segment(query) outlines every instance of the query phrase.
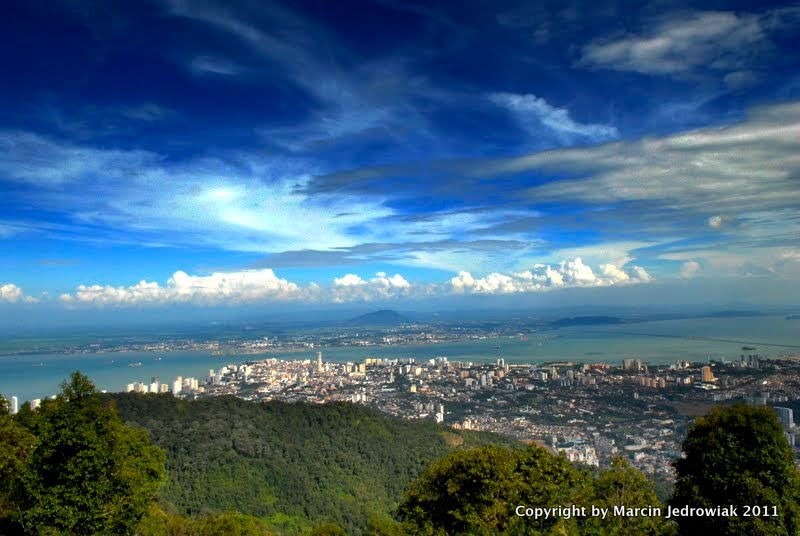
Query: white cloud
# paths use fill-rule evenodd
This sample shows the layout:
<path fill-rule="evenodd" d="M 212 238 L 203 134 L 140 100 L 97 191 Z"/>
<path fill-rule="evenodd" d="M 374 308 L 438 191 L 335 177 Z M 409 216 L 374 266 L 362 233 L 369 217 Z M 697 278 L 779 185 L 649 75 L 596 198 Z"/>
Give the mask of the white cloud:
<path fill-rule="evenodd" d="M 160 158 L 156 155 L 147 151 L 129 150 L 110 150 L 96 149 L 78 145 L 58 142 L 36 134 L 25 132 L 0 130 L 0 180 L 4 179 L 44 186 L 57 186 L 67 183 L 74 183 L 89 175 L 97 177 L 104 177 L 110 175 L 129 177 L 143 167 L 155 164 Z"/>
<path fill-rule="evenodd" d="M 797 185 L 797 170 L 800 164 L 800 103 L 795 103 L 757 109 L 745 121 L 725 127 L 701 129 L 663 138 L 648 138 L 633 142 L 618 142 L 600 146 L 549 151 L 474 166 L 473 174 L 494 176 L 505 173 L 537 172 L 567 174 L 580 178 L 552 182 L 527 190 L 527 198 L 539 202 L 563 200 L 603 203 L 630 201 L 647 203 L 651 208 L 656 207 L 683 211 L 713 213 L 719 211 L 740 215 L 757 211 L 781 209 L 800 206 L 800 189 Z"/>
<path fill-rule="evenodd" d="M 618 133 L 615 127 L 599 124 L 584 124 L 574 121 L 570 116 L 568 110 L 554 107 L 542 98 L 532 94 L 492 93 L 488 98 L 496 104 L 507 109 L 513 113 L 523 128 L 535 135 L 540 132 L 540 124 L 560 136 L 569 139 L 576 137 L 583 137 L 596 141 L 613 139 L 617 137 Z"/>
<path fill-rule="evenodd" d="M 20 302 L 25 303 L 34 303 L 39 300 L 32 297 L 25 295 L 21 288 L 13 284 L 6 284 L 0 285 L 0 303 L 4 302 L 11 303 L 16 303 Z"/>
<path fill-rule="evenodd" d="M 688 279 L 694 277 L 701 268 L 700 264 L 697 261 L 691 260 L 686 262 L 681 265 L 680 273 L 680 277 L 684 279 Z"/>
<path fill-rule="evenodd" d="M 164 286 L 154 282 L 141 281 L 134 285 L 126 287 L 122 286 L 80 285 L 73 295 L 62 295 L 61 300 L 69 304 L 116 305 L 135 305 L 189 303 L 200 305 L 208 305 L 297 300 L 307 298 L 309 290 L 276 276 L 270 268 L 261 270 L 224 273 L 216 272 L 208 276 L 191 276 L 182 271 L 175 272 Z"/>
<path fill-rule="evenodd" d="M 685 74 L 701 67 L 722 71 L 735 72 L 752 62 L 754 57 L 768 48 L 768 26 L 764 17 L 753 14 L 738 15 L 732 12 L 705 11 L 684 13 L 661 20 L 650 31 L 640 34 L 630 34 L 623 37 L 592 42 L 583 48 L 580 64 L 586 66 L 659 75 Z M 735 75 L 730 83 L 740 83 L 745 75 Z"/>
<path fill-rule="evenodd" d="M 453 293 L 460 294 L 507 294 L 544 291 L 559 288 L 594 287 L 651 282 L 652 278 L 643 267 L 633 266 L 626 271 L 611 264 L 606 264 L 600 267 L 600 275 L 597 274 L 579 258 L 574 259 L 562 262 L 556 266 L 545 264 L 537 264 L 533 269 L 508 275 L 495 273 L 479 278 L 474 277 L 468 272 L 461 272 L 448 283 Z"/>
<path fill-rule="evenodd" d="M 237 76 L 244 70 L 238 65 L 226 59 L 209 56 L 198 56 L 191 61 L 190 68 L 193 73 L 199 75 Z"/>
<path fill-rule="evenodd" d="M 708 224 L 710 228 L 716 229 L 720 229 L 725 226 L 729 219 L 725 216 L 720 215 L 716 215 L 708 218 Z"/>
<path fill-rule="evenodd" d="M 411 296 L 415 292 L 415 287 L 399 274 L 388 276 L 383 272 L 378 272 L 372 279 L 365 280 L 354 274 L 348 274 L 340 278 L 335 279 L 330 290 L 330 297 L 333 302 L 337 303 L 357 301 L 368 301 L 385 300 Z"/>
<path fill-rule="evenodd" d="M 190 275 L 182 271 L 177 272 L 163 285 L 156 282 L 141 281 L 131 286 L 89 285 L 79 285 L 74 293 L 61 295 L 60 300 L 67 305 L 122 306 L 185 304 L 205 306 L 284 302 L 344 302 L 385 300 L 412 296 L 416 291 L 429 292 L 428 287 L 412 285 L 400 274 L 389 276 L 381 271 L 367 281 L 356 274 L 347 274 L 334 280 L 328 288 L 312 283 L 304 287 L 279 277 L 270 269 L 257 270 L 234 272 L 216 272 L 206 276 Z"/>

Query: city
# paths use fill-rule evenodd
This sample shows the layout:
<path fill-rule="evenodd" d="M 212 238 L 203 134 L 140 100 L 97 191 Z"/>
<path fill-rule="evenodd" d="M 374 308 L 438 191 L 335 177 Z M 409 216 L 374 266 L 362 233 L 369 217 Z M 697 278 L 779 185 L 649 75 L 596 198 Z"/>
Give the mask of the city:
<path fill-rule="evenodd" d="M 493 432 L 536 443 L 564 453 L 570 461 L 606 468 L 613 456 L 623 455 L 641 470 L 669 481 L 674 473 L 670 462 L 680 455 L 680 444 L 693 418 L 706 412 L 713 404 L 734 401 L 774 406 L 791 446 L 795 445 L 793 411 L 790 407 L 800 391 L 800 356 L 788 356 L 778 359 L 761 359 L 755 354 L 741 354 L 737 360 L 700 363 L 677 361 L 671 365 L 651 366 L 632 358 L 616 363 L 592 363 L 508 364 L 501 358 L 492 363 L 449 361 L 445 356 L 429 360 L 369 358 L 360 362 L 326 363 L 322 352 L 316 352 L 314 359 L 296 360 L 269 359 L 222 366 L 202 378 L 179 377 L 163 382 L 158 378 L 126 384 L 125 392 L 171 394 L 178 397 L 189 398 L 230 395 L 256 401 L 275 400 L 315 403 L 341 401 L 362 404 L 404 419 L 430 419 L 454 428 Z"/>

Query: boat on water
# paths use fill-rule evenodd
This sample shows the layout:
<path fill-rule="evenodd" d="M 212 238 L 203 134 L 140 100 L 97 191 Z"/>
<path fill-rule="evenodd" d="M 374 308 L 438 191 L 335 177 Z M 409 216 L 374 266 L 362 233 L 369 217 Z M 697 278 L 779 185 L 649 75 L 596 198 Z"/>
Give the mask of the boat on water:
<path fill-rule="evenodd" d="M 136 362 L 134 363 L 130 363 L 129 362 L 128 367 L 138 367 L 142 366 L 142 363 L 140 362 Z"/>

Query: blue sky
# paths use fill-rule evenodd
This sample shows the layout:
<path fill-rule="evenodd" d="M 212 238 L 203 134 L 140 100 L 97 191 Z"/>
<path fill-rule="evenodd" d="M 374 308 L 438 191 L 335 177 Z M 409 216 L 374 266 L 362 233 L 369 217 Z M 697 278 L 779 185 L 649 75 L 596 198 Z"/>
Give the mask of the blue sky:
<path fill-rule="evenodd" d="M 48 308 L 105 310 L 172 306 L 223 307 L 394 303 L 409 308 L 477 295 L 523 305 L 537 295 L 584 291 L 587 300 L 650 302 L 659 295 L 686 304 L 732 300 L 789 304 L 800 298 L 800 57 L 800 4 L 752 2 L 663 3 L 547 2 L 310 2 L 213 2 L 173 0 L 105 4 L 67 0 L 42 4 L 11 3 L 0 23 L 0 303 L 5 310 Z"/>

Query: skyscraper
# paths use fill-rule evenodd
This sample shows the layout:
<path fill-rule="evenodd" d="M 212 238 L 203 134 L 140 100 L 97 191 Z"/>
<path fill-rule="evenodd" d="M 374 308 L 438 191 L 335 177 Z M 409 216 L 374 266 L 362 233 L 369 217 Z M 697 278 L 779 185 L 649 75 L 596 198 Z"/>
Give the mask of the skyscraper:
<path fill-rule="evenodd" d="M 793 410 L 789 408 L 783 407 L 773 407 L 776 413 L 779 421 L 786 431 L 791 431 L 794 427 Z"/>
<path fill-rule="evenodd" d="M 10 400 L 10 414 L 15 415 L 18 411 L 18 399 L 16 396 L 12 396 Z"/>
<path fill-rule="evenodd" d="M 322 352 L 318 351 L 316 354 L 316 372 L 320 374 L 323 370 Z"/>
<path fill-rule="evenodd" d="M 715 379 L 710 366 L 705 366 L 701 368 L 701 381 L 704 382 L 711 382 Z"/>

